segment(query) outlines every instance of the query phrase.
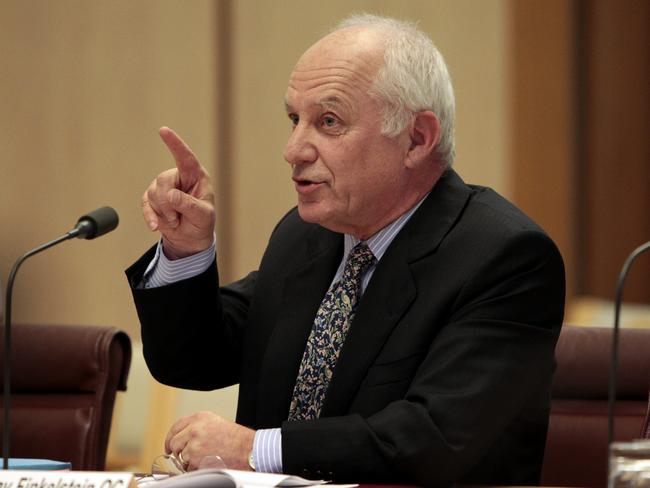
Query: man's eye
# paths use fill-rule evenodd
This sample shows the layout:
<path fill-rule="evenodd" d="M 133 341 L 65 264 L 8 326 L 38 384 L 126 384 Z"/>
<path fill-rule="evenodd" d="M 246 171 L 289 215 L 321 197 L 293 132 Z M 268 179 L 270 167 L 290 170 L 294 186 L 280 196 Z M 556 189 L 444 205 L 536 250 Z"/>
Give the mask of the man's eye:
<path fill-rule="evenodd" d="M 296 126 L 299 122 L 299 117 L 295 114 L 289 114 L 289 118 L 293 126 Z"/>
<path fill-rule="evenodd" d="M 336 125 L 337 123 L 337 119 L 331 116 L 326 116 L 324 117 L 323 118 L 323 125 L 327 127 L 332 127 Z"/>

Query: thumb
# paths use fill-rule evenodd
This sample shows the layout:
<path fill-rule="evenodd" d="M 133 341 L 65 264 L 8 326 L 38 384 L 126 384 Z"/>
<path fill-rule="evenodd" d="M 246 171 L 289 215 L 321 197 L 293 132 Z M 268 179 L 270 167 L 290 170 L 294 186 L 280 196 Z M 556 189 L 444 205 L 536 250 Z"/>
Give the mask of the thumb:
<path fill-rule="evenodd" d="M 210 225 L 213 209 L 209 202 L 197 198 L 189 194 L 177 189 L 170 189 L 167 195 L 168 200 L 173 209 L 193 223 L 198 226 L 204 223 Z"/>

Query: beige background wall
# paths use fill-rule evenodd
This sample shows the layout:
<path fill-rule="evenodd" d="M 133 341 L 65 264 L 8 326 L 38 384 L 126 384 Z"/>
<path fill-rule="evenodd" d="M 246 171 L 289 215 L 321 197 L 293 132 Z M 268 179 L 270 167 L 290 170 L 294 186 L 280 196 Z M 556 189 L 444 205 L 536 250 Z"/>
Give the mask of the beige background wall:
<path fill-rule="evenodd" d="M 113 205 L 120 215 L 120 226 L 115 232 L 95 241 L 74 240 L 33 258 L 24 265 L 14 288 L 14 322 L 100 323 L 120 326 L 137 338 L 137 320 L 123 273 L 124 268 L 156 239 L 147 231 L 139 214 L 140 196 L 153 176 L 172 164 L 157 137 L 157 128 L 164 124 L 178 126 L 199 152 L 208 156 L 213 152 L 215 81 L 213 30 L 210 2 L 137 1 L 121 0 L 108 2 L 11 0 L 2 2 L 0 13 L 0 45 L 2 49 L 2 67 L 0 71 L 0 206 L 3 231 L 0 249 L 0 277 L 5 284 L 12 262 L 22 253 L 69 230 L 81 214 L 103 205 Z"/>
<path fill-rule="evenodd" d="M 155 132 L 162 125 L 172 126 L 186 139 L 211 173 L 231 175 L 215 183 L 219 192 L 228 197 L 228 215 L 219 215 L 220 243 L 227 243 L 231 255 L 220 257 L 232 279 L 256 267 L 273 224 L 295 201 L 287 164 L 282 160 L 282 148 L 290 129 L 282 105 L 288 75 L 299 54 L 339 19 L 352 11 L 366 10 L 420 21 L 420 26 L 430 34 L 447 59 L 457 93 L 457 169 L 467 181 L 492 186 L 508 196 L 510 192 L 509 125 L 509 0 L 333 1 L 327 2 L 240 0 L 230 2 L 151 0 L 74 1 L 3 0 L 0 6 L 0 108 L 0 213 L 3 231 L 0 246 L 0 279 L 4 286 L 12 263 L 21 253 L 70 229 L 80 214 L 102 205 L 113 205 L 122 218 L 117 231 L 96 241 L 66 243 L 24 264 L 14 290 L 14 321 L 19 322 L 112 324 L 127 330 L 135 342 L 139 340 L 138 322 L 122 270 L 156 239 L 144 227 L 139 210 L 140 196 L 153 176 L 172 164 Z M 116 435 L 126 445 L 139 446 L 147 429 L 165 432 L 166 419 L 151 419 L 152 413 L 165 411 L 160 404 L 153 408 L 147 403 L 152 388 L 148 374 L 136 356 L 130 389 L 119 408 Z M 190 396 L 162 395 L 178 404 L 168 410 L 169 417 L 206 407 L 232 416 L 235 390 L 223 394 Z M 224 21 L 230 21 L 231 45 L 217 45 L 218 30 Z M 220 74 L 229 77 L 233 93 L 220 93 L 217 84 Z M 229 161 L 218 161 L 219 144 L 229 144 Z M 220 52 L 229 51 L 233 65 L 224 65 Z M 233 137 L 222 141 L 224 123 Z M 221 18 L 224 5 L 229 6 L 230 19 Z M 224 111 L 224 100 L 229 100 L 231 111 Z"/>

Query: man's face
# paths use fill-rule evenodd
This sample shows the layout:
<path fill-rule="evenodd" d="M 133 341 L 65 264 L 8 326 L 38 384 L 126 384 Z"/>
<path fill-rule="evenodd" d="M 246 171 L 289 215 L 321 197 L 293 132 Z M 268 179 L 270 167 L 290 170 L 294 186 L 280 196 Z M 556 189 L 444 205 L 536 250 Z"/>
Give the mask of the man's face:
<path fill-rule="evenodd" d="M 373 45 L 373 39 L 360 39 L 364 36 L 344 31 L 332 34 L 317 43 L 301 57 L 291 76 L 286 96 L 287 112 L 293 126 L 291 135 L 286 145 L 284 157 L 293 166 L 292 176 L 298 196 L 299 215 L 306 221 L 316 223 L 333 231 L 351 233 L 362 239 L 369 237 L 399 215 L 393 215 L 401 199 L 408 190 L 406 169 L 404 165 L 410 142 L 408 131 L 394 139 L 381 135 L 382 116 L 379 103 L 367 93 L 382 59 L 381 49 L 367 47 Z"/>

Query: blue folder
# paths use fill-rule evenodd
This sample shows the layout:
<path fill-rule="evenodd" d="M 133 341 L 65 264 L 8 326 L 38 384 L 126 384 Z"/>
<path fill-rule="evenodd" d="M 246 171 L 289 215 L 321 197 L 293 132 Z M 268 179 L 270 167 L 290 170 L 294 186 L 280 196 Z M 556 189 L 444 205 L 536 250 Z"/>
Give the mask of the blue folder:
<path fill-rule="evenodd" d="M 44 459 L 13 458 L 9 458 L 8 463 L 9 469 L 18 470 L 71 470 L 71 462 L 66 462 Z"/>

